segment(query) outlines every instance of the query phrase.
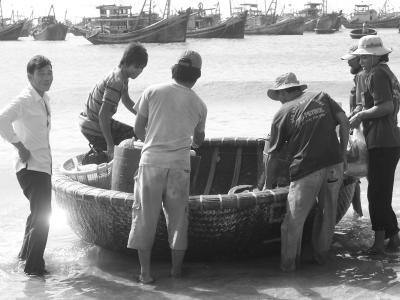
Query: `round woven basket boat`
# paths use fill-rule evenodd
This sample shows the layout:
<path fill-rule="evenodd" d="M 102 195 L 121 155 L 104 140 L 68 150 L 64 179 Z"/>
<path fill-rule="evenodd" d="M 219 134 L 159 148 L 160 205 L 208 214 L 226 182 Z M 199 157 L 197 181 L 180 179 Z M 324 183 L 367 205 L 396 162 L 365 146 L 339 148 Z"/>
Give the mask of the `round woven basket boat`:
<path fill-rule="evenodd" d="M 254 186 L 262 171 L 264 140 L 252 138 L 215 138 L 206 140 L 196 152 L 201 158 L 199 167 L 191 172 L 191 195 L 189 199 L 189 247 L 186 256 L 194 258 L 237 256 L 249 256 L 259 254 L 280 238 L 280 224 L 284 217 L 288 187 L 255 192 L 248 191 L 236 194 L 228 194 L 229 190 L 240 185 Z M 92 171 L 75 171 L 82 158 L 82 154 L 63 163 L 61 172 L 53 175 L 53 186 L 57 203 L 66 211 L 71 228 L 84 240 L 111 250 L 129 252 L 126 246 L 131 224 L 131 216 L 134 194 L 110 190 L 112 162 L 101 166 Z M 355 182 L 354 178 L 347 178 L 341 188 L 338 206 L 337 221 L 341 219 L 349 207 L 354 194 Z M 161 212 L 153 252 L 157 256 L 169 256 L 169 250 L 165 220 Z M 309 230 L 305 227 L 304 234 L 309 236 Z"/>

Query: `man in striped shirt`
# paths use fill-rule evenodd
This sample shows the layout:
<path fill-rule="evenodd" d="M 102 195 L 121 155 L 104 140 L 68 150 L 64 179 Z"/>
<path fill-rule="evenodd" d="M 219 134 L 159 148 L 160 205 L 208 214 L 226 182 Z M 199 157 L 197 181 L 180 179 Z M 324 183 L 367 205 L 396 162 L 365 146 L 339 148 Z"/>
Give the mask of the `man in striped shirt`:
<path fill-rule="evenodd" d="M 139 76 L 147 64 L 148 56 L 146 49 L 141 45 L 137 43 L 130 43 L 126 49 L 118 66 L 108 74 L 97 84 L 89 95 L 84 111 L 80 115 L 80 126 L 82 134 L 85 136 L 91 146 L 96 152 L 101 151 L 106 151 L 109 159 L 113 158 L 114 145 L 118 144 L 125 139 L 135 137 L 134 130 L 131 126 L 124 124 L 113 119 L 112 116 L 116 113 L 118 105 L 121 100 L 125 107 L 134 114 L 137 114 L 133 107 L 135 104 L 129 96 L 128 89 L 128 84 L 129 78 L 134 79 Z"/>

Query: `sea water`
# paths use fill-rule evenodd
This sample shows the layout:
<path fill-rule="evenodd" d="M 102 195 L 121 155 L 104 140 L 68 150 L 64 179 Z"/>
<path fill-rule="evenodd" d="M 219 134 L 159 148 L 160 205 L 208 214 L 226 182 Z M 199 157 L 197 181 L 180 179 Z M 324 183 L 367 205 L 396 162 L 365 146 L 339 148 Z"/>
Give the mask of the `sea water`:
<path fill-rule="evenodd" d="M 14 148 L 1 140 L 0 150 L 0 299 L 123 299 L 127 298 L 150 299 L 233 298 L 242 299 L 285 296 L 286 298 L 319 297 L 321 288 L 333 297 L 345 294 L 355 295 L 388 287 L 396 282 L 398 260 L 374 262 L 369 259 L 366 272 L 355 262 L 342 268 L 329 267 L 333 274 L 323 279 L 324 269 L 310 271 L 309 276 L 279 277 L 278 256 L 269 260 L 216 264 L 188 264 L 193 281 L 185 284 L 159 279 L 160 285 L 152 288 L 138 286 L 133 279 L 138 266 L 136 258 L 128 257 L 103 250 L 80 239 L 69 226 L 65 215 L 53 198 L 53 213 L 45 260 L 50 274 L 42 279 L 24 276 L 22 263 L 17 259 L 29 206 L 18 185 L 13 167 Z M 300 81 L 307 84 L 310 89 L 327 91 L 348 112 L 348 95 L 353 81 L 346 61 L 339 59 L 356 41 L 349 38 L 349 30 L 343 29 L 335 34 L 325 35 L 306 33 L 302 36 L 247 36 L 243 39 L 189 39 L 185 43 L 165 44 L 145 44 L 149 54 L 149 63 L 140 76 L 129 84 L 129 95 L 136 101 L 144 89 L 151 84 L 170 80 L 172 66 L 181 52 L 188 48 L 198 51 L 203 59 L 202 76 L 194 88 L 208 106 L 206 137 L 264 137 L 268 134 L 273 116 L 280 106 L 279 102 L 268 99 L 266 92 L 277 76 L 287 72 L 294 72 Z M 52 116 L 51 144 L 55 168 L 67 159 L 88 150 L 88 145 L 78 128 L 78 116 L 93 86 L 108 72 L 119 63 L 125 45 L 92 45 L 83 38 L 68 34 L 66 41 L 35 41 L 31 38 L 0 43 L 0 108 L 4 106 L 27 85 L 26 63 L 34 54 L 46 55 L 53 63 L 54 80 L 50 92 Z M 362 203 L 366 217 L 359 219 L 353 217 L 351 209 L 339 225 L 336 242 L 346 253 L 369 245 L 371 241 L 366 196 L 366 182 L 362 179 Z M 383 29 L 379 31 L 385 45 L 393 48 L 389 63 L 394 73 L 400 76 L 400 36 L 397 29 Z M 121 104 L 115 118 L 133 126 L 135 118 Z M 397 172 L 393 201 L 396 214 L 400 217 L 400 198 L 399 177 Z M 167 274 L 168 262 L 158 262 L 157 269 L 162 274 Z M 264 265 L 273 267 L 271 273 L 265 273 Z M 350 279 L 355 280 L 353 286 L 345 283 Z M 279 278 L 284 278 L 285 287 Z"/>

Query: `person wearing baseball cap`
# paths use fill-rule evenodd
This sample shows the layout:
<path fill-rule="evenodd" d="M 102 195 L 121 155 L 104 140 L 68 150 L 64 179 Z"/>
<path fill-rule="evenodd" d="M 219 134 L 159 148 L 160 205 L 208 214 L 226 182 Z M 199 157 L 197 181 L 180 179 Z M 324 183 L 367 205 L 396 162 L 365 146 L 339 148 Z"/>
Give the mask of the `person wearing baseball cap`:
<path fill-rule="evenodd" d="M 202 60 L 200 54 L 192 50 L 186 50 L 180 56 L 172 68 L 172 82 L 163 83 L 151 86 L 144 91 L 137 105 L 137 116 L 135 124 L 135 131 L 138 137 L 144 142 L 134 189 L 135 201 L 132 212 L 132 224 L 127 247 L 138 250 L 139 261 L 141 266 L 140 274 L 137 279 L 140 283 L 148 284 L 154 281 L 150 267 L 150 258 L 160 212 L 162 206 L 165 215 L 167 226 L 171 251 L 172 265 L 170 273 L 171 277 L 180 277 L 184 257 L 188 242 L 187 238 L 188 224 L 188 207 L 190 180 L 190 146 L 197 148 L 203 141 L 205 136 L 205 125 L 207 114 L 207 108 L 204 102 L 192 89 L 201 74 Z"/>
<path fill-rule="evenodd" d="M 349 135 L 349 126 L 345 111 L 326 93 L 306 90 L 307 85 L 300 83 L 295 74 L 290 72 L 277 77 L 273 86 L 267 90 L 267 95 L 273 100 L 281 101 L 282 105 L 274 117 L 272 122 L 268 149 L 263 149 L 267 154 L 265 173 L 265 188 L 270 189 L 274 188 L 274 179 L 282 167 L 278 159 L 285 151 L 288 159 L 290 182 L 285 217 L 281 226 L 281 270 L 287 272 L 295 271 L 301 255 L 302 233 L 305 220 L 313 206 L 317 203 L 317 211 L 313 226 L 312 239 L 313 254 L 316 262 L 322 264 L 327 260 L 333 236 L 336 219 L 337 200 L 343 179 L 343 173 L 346 163 L 345 152 Z M 339 125 L 340 142 L 338 139 L 335 125 Z"/>
<path fill-rule="evenodd" d="M 365 102 L 363 106 L 363 110 L 353 115 L 350 119 L 351 128 L 357 128 L 362 121 L 368 152 L 368 194 L 369 210 L 372 228 L 375 234 L 373 246 L 366 252 L 370 254 L 385 254 L 385 250 L 397 251 L 400 245 L 399 230 L 397 219 L 392 207 L 392 195 L 395 172 L 400 153 L 400 134 L 397 124 L 397 115 L 399 111 L 400 93 L 400 83 L 388 66 L 389 54 L 393 50 L 384 46 L 381 38 L 376 35 L 366 35 L 359 40 L 358 47 L 352 54 L 360 57 L 360 64 L 366 72 L 366 81 Z M 385 239 L 390 239 L 386 248 L 385 247 Z"/>

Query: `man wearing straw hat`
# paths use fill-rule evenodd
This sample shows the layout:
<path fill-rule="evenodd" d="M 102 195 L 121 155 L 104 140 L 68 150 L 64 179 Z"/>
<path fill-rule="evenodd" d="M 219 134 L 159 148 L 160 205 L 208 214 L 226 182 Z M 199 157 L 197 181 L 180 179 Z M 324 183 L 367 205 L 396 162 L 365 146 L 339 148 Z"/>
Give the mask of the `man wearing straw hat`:
<path fill-rule="evenodd" d="M 174 81 L 149 87 L 143 93 L 136 106 L 138 112 L 135 124 L 136 135 L 144 142 L 134 189 L 135 201 L 132 212 L 132 225 L 128 241 L 128 248 L 137 249 L 141 268 L 140 274 L 137 279 L 141 283 L 147 284 L 154 281 L 150 268 L 150 258 L 161 207 L 164 211 L 168 232 L 169 245 L 171 249 L 172 266 L 170 275 L 174 277 L 180 277 L 182 264 L 187 246 L 189 185 L 190 181 L 190 146 L 199 146 L 204 140 L 207 109 L 205 104 L 192 89 L 201 74 L 202 59 L 196 51 L 187 50 L 179 57 L 178 62 L 172 67 L 172 77 Z"/>
<path fill-rule="evenodd" d="M 362 121 L 368 150 L 368 194 L 369 210 L 372 227 L 375 233 L 374 245 L 368 250 L 368 254 L 384 254 L 386 250 L 397 250 L 400 245 L 398 221 L 392 207 L 392 194 L 396 167 L 399 159 L 400 149 L 400 134 L 397 125 L 397 115 L 399 111 L 400 91 L 400 83 L 387 64 L 389 60 L 388 54 L 393 50 L 385 47 L 379 36 L 366 35 L 359 40 L 358 47 L 352 54 L 359 57 L 361 65 L 366 73 L 366 83 L 365 102 L 363 106 L 363 110 L 355 114 L 350 120 L 351 127 L 356 128 Z M 385 239 L 389 239 L 388 246 L 385 250 Z"/>
<path fill-rule="evenodd" d="M 307 85 L 299 83 L 294 73 L 286 73 L 277 78 L 273 87 L 268 90 L 268 96 L 273 100 L 281 101 L 282 106 L 275 115 L 271 127 L 270 144 L 266 167 L 266 188 L 272 188 L 273 177 L 279 167 L 278 158 L 282 151 L 287 151 L 290 163 L 289 171 L 290 177 L 290 184 L 285 217 L 281 227 L 281 269 L 287 273 L 295 270 L 300 259 L 301 253 L 302 233 L 305 220 L 313 206 L 317 203 L 317 210 L 314 220 L 312 235 L 313 256 L 317 263 L 324 263 L 327 259 L 333 235 L 336 218 L 337 201 L 339 190 L 343 180 L 343 171 L 346 166 L 345 152 L 349 135 L 349 124 L 345 113 L 340 106 L 325 93 L 305 91 Z M 339 125 L 340 142 L 335 129 Z"/>

